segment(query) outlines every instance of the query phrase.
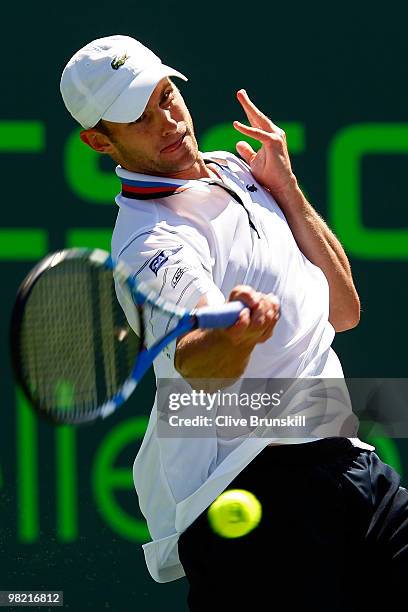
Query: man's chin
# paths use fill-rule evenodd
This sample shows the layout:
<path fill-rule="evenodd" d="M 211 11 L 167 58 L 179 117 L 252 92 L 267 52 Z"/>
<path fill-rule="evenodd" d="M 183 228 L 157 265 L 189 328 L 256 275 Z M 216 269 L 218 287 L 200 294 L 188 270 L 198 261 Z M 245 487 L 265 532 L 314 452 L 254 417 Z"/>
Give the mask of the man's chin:
<path fill-rule="evenodd" d="M 161 154 L 158 166 L 160 166 L 160 174 L 175 174 L 187 172 L 195 165 L 200 156 L 197 145 L 192 140 L 190 137 L 186 136 L 184 140 L 188 139 L 189 142 L 183 143 L 183 149 L 179 151 L 176 150 L 173 155 L 166 156 Z"/>
<path fill-rule="evenodd" d="M 183 178 L 194 178 L 188 176 L 190 168 L 193 175 L 193 168 L 200 156 L 197 143 L 194 137 L 187 133 L 180 149 L 168 154 L 161 154 L 157 155 L 156 159 L 151 158 L 147 163 L 144 159 L 142 163 L 138 160 L 128 160 L 124 163 L 121 163 L 122 167 L 130 171 L 150 175 L 176 177 L 181 174 Z"/>

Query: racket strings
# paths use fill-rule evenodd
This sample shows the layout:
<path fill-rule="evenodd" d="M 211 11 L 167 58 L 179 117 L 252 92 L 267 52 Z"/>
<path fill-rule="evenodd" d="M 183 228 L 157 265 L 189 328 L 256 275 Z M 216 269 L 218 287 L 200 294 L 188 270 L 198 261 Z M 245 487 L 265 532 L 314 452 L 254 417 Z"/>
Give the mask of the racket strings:
<path fill-rule="evenodd" d="M 48 405 L 55 404 L 59 409 L 70 408 L 73 393 L 77 402 L 88 401 L 89 390 L 94 377 L 92 362 L 89 357 L 93 350 L 92 337 L 89 332 L 91 318 L 86 297 L 84 293 L 82 274 L 77 275 L 71 270 L 70 284 L 65 283 L 60 269 L 55 268 L 37 282 L 30 296 L 23 321 L 21 351 L 26 357 L 26 372 L 31 390 Z M 81 320 L 76 316 L 81 314 Z"/>
<path fill-rule="evenodd" d="M 140 344 L 138 337 L 131 331 L 116 297 L 112 275 L 112 271 L 100 266 L 90 266 L 88 261 L 74 259 L 64 261 L 41 276 L 32 289 L 25 308 L 20 341 L 20 356 L 26 385 L 38 404 L 51 416 L 58 418 L 58 413 L 73 420 L 84 420 L 117 393 L 129 375 Z"/>

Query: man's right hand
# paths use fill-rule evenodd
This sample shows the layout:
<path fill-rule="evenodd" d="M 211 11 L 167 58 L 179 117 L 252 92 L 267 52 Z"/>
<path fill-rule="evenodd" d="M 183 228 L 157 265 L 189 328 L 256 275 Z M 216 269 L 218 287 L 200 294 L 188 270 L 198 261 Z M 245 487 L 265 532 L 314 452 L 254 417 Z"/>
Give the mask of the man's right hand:
<path fill-rule="evenodd" d="M 197 329 L 187 333 L 178 339 L 175 357 L 175 366 L 178 372 L 189 381 L 193 388 L 205 389 L 211 391 L 227 386 L 234 380 L 242 376 L 255 346 L 269 339 L 279 318 L 279 303 L 276 297 L 271 294 L 260 293 L 248 286 L 241 285 L 234 288 L 231 293 L 228 301 L 240 300 L 248 306 L 241 313 L 236 323 L 228 328 L 224 329 Z M 206 306 L 206 300 L 204 296 L 198 302 L 197 307 Z M 196 379 L 201 379 L 198 384 Z"/>
<path fill-rule="evenodd" d="M 230 340 L 235 345 L 254 346 L 259 343 L 263 343 L 271 337 L 275 326 L 280 316 L 280 308 L 278 299 L 272 294 L 264 294 L 256 291 L 249 286 L 243 285 L 238 285 L 231 292 L 228 301 L 240 300 L 249 307 L 241 311 L 238 321 L 232 326 L 222 331 Z"/>

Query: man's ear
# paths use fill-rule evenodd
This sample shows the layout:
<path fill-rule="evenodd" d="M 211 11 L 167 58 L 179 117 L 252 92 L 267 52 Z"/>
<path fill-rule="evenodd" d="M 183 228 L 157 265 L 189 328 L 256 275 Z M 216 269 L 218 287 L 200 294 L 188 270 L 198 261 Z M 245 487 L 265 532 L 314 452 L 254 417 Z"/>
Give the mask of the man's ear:
<path fill-rule="evenodd" d="M 104 134 L 91 128 L 90 129 L 82 130 L 80 133 L 80 137 L 83 142 L 94 150 L 100 153 L 106 154 L 110 154 L 113 149 L 112 144 L 108 137 Z"/>

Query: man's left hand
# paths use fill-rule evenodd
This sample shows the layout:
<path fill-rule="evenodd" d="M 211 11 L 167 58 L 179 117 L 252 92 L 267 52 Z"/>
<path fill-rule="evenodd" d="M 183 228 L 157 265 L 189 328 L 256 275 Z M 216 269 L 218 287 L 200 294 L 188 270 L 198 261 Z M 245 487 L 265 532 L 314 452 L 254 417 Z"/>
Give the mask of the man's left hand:
<path fill-rule="evenodd" d="M 286 133 L 276 125 L 255 106 L 244 89 L 237 91 L 237 98 L 245 112 L 251 127 L 245 125 L 238 121 L 234 121 L 233 125 L 239 132 L 255 139 L 262 143 L 262 147 L 256 153 L 246 141 L 239 141 L 236 146 L 238 152 L 248 164 L 255 179 L 270 191 L 273 196 L 278 200 L 280 195 L 286 193 L 297 186 L 296 178 L 292 171 L 286 140 Z"/>

